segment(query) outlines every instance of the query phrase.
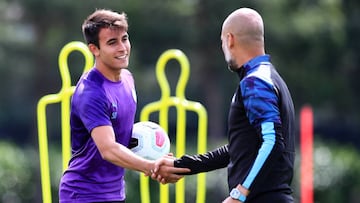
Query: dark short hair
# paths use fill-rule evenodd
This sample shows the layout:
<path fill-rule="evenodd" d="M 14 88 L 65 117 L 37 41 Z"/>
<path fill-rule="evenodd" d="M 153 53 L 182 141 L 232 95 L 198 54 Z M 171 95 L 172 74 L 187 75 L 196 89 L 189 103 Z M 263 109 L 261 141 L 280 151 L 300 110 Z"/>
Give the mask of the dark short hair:
<path fill-rule="evenodd" d="M 101 29 L 105 28 L 118 29 L 122 29 L 126 31 L 128 30 L 127 16 L 124 12 L 120 13 L 115 12 L 111 10 L 105 9 L 97 9 L 97 10 L 87 17 L 84 22 L 82 26 L 82 31 L 87 44 L 93 44 L 99 47 L 99 33 Z"/>

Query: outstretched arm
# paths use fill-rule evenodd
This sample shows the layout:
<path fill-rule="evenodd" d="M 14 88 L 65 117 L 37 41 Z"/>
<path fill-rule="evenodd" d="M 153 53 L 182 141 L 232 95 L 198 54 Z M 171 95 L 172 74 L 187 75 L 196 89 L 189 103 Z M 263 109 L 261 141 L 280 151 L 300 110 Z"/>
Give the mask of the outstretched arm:
<path fill-rule="evenodd" d="M 186 175 L 190 175 L 214 170 L 226 167 L 229 163 L 228 145 L 224 145 L 215 149 L 204 154 L 192 155 L 193 156 L 187 155 L 185 155 L 174 161 L 174 165 L 175 167 L 184 168 L 189 168 L 191 171 L 188 173 L 183 174 Z"/>
<path fill-rule="evenodd" d="M 93 129 L 91 133 L 92 138 L 94 141 L 103 159 L 104 159 L 116 165 L 120 166 L 124 168 L 138 171 L 143 173 L 147 175 L 151 175 L 151 171 L 155 166 L 155 161 L 151 161 L 138 156 L 125 146 L 121 144 L 116 142 L 114 132 L 112 126 L 100 126 Z"/>
<path fill-rule="evenodd" d="M 159 159 L 155 164 L 155 169 L 154 173 L 150 176 L 155 180 L 157 180 L 162 183 L 168 183 L 170 178 L 168 177 L 175 177 L 179 176 L 197 174 L 197 173 L 206 172 L 217 169 L 223 168 L 227 166 L 229 162 L 228 148 L 227 144 L 214 150 L 208 152 L 204 154 L 195 155 L 189 156 L 191 155 L 185 155 L 178 159 L 171 156 L 167 156 L 163 159 Z M 179 169 L 184 169 L 180 172 Z"/>

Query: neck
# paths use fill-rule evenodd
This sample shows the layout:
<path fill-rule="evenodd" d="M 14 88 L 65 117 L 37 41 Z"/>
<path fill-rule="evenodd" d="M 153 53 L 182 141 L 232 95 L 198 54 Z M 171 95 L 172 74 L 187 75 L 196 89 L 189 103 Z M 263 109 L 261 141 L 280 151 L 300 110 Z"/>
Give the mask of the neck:
<path fill-rule="evenodd" d="M 113 82 L 117 82 L 121 80 L 121 69 L 111 69 L 107 67 L 104 67 L 100 65 L 99 67 L 97 63 L 96 65 L 96 68 L 104 77 Z"/>
<path fill-rule="evenodd" d="M 248 50 L 244 50 L 237 52 L 239 53 L 237 59 L 238 59 L 237 62 L 238 65 L 241 66 L 250 60 L 257 56 L 264 55 L 265 53 L 264 49 L 246 49 Z"/>

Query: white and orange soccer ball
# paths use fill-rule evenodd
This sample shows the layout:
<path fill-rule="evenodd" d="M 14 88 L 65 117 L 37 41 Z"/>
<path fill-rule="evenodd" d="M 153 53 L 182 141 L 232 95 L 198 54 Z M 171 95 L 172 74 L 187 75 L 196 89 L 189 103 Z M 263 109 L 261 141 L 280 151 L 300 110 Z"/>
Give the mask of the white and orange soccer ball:
<path fill-rule="evenodd" d="M 146 159 L 155 160 L 169 153 L 170 149 L 170 141 L 168 135 L 162 127 L 156 123 L 149 121 L 141 121 L 143 122 L 138 122 L 134 124 L 133 129 L 131 141 L 130 148 L 134 153 Z"/>

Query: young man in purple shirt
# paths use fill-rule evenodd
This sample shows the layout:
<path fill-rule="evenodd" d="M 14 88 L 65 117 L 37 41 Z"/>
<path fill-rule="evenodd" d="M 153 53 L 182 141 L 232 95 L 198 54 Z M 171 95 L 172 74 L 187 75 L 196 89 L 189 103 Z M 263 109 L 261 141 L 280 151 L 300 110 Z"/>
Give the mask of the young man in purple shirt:
<path fill-rule="evenodd" d="M 90 202 L 125 202 L 125 185 L 124 176 L 125 168 L 138 171 L 150 176 L 155 166 L 155 161 L 147 160 L 136 155 L 128 148 L 130 142 L 136 109 L 136 94 L 134 82 L 132 75 L 128 69 L 131 46 L 129 40 L 126 13 L 120 13 L 102 9 L 94 12 L 84 21 L 82 29 L 89 48 L 95 57 L 95 66 L 88 72 L 84 74 L 78 82 L 75 92 L 72 98 L 70 123 L 71 127 L 71 138 L 72 156 L 68 168 L 64 173 L 61 179 L 59 189 L 59 198 L 61 203 Z M 172 168 L 172 174 L 167 182 L 175 182 L 182 177 L 174 173 L 188 172 L 188 169 Z"/>

